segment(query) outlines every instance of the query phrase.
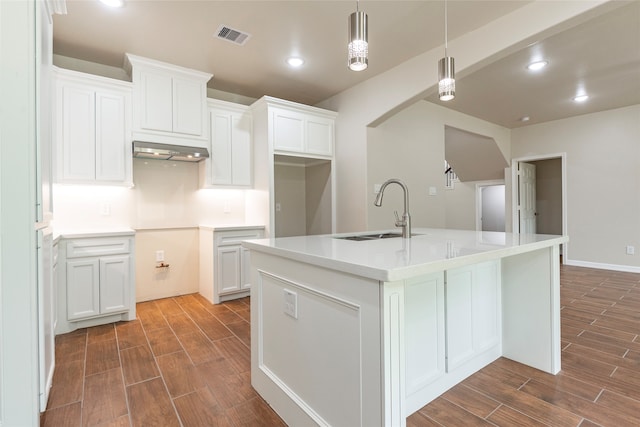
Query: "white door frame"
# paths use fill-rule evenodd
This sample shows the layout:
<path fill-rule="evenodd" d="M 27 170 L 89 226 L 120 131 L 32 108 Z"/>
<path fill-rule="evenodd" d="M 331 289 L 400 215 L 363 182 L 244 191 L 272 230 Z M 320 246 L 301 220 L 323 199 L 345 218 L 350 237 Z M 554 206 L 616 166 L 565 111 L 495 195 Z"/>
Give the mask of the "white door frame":
<path fill-rule="evenodd" d="M 505 180 L 489 180 L 476 183 L 475 195 L 476 193 L 476 231 L 482 231 L 482 219 L 481 221 L 482 213 L 482 188 L 492 186 L 501 185 L 505 185 Z M 506 215 L 505 217 L 505 223 L 506 221 Z M 506 229 L 506 223 L 505 226 Z"/>
<path fill-rule="evenodd" d="M 567 205 L 566 176 L 567 176 L 566 167 L 567 163 L 566 158 L 566 152 L 557 153 L 541 155 L 537 155 L 522 157 L 512 159 L 511 166 L 511 204 L 512 226 L 512 230 L 514 234 L 519 234 L 518 211 L 518 171 L 520 162 L 530 162 L 560 158 L 561 162 L 562 199 L 562 232 L 563 236 L 567 236 Z M 563 262 L 568 259 L 568 243 L 562 244 Z"/>

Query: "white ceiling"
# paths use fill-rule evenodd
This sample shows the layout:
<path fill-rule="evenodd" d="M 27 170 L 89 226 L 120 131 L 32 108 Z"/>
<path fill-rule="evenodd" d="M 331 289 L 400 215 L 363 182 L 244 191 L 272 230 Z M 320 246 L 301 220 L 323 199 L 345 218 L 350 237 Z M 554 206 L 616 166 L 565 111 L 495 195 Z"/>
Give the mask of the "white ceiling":
<path fill-rule="evenodd" d="M 346 46 L 348 17 L 356 8 L 356 1 L 249 1 L 127 0 L 124 8 L 110 9 L 95 0 L 67 0 L 68 14 L 54 16 L 54 54 L 122 68 L 126 52 L 212 73 L 211 88 L 254 98 L 267 95 L 312 105 L 422 53 L 442 45 L 444 40 L 444 3 L 440 1 L 361 1 L 359 7 L 369 15 L 369 69 L 355 73 L 346 68 Z M 640 1 L 618 2 L 619 7 L 586 23 L 550 37 L 457 80 L 456 99 L 443 105 L 509 128 L 640 103 Z M 528 0 L 449 1 L 449 41 L 526 5 Z M 243 47 L 215 38 L 214 34 L 221 24 L 252 34 Z M 541 73 L 532 76 L 524 68 L 529 58 L 541 53 L 551 64 Z M 569 101 L 581 83 L 592 97 L 587 103 L 577 106 Z M 290 69 L 284 62 L 289 55 L 300 55 L 307 61 L 300 69 Z M 524 115 L 532 117 L 528 123 L 517 120 Z"/>

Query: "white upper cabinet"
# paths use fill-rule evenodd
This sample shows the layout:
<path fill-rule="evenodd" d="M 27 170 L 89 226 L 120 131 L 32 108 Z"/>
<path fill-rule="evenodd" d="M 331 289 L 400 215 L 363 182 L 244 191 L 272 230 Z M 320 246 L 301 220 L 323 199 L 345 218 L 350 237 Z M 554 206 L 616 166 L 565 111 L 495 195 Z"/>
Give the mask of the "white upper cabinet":
<path fill-rule="evenodd" d="M 55 69 L 56 87 L 56 150 L 56 182 L 78 183 L 130 185 L 132 181 L 131 164 L 131 131 L 130 126 L 131 104 L 131 83 L 60 69 Z"/>
<path fill-rule="evenodd" d="M 248 107 L 228 102 L 210 99 L 208 103 L 209 107 L 209 119 L 211 142 L 211 157 L 206 162 L 207 178 L 204 185 L 251 187 L 252 183 L 252 118 Z"/>
<path fill-rule="evenodd" d="M 126 54 L 126 66 L 132 77 L 133 87 L 133 139 L 137 140 L 205 147 L 209 146 L 209 137 L 207 121 L 206 85 L 213 75 L 129 54 Z"/>
<path fill-rule="evenodd" d="M 306 157 L 333 158 L 335 118 L 338 114 L 331 111 L 265 96 L 253 104 L 254 114 L 265 114 L 265 110 L 268 117 L 268 126 L 269 138 L 274 154 L 299 155 Z"/>

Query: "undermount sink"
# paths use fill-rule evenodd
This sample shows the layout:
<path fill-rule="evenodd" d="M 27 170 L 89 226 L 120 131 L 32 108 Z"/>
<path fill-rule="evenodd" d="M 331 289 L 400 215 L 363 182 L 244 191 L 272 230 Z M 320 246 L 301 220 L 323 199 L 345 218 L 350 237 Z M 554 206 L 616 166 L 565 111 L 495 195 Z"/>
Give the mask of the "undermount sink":
<path fill-rule="evenodd" d="M 337 239 L 350 240 L 355 241 L 376 240 L 380 239 L 395 238 L 402 237 L 402 233 L 390 232 L 385 233 L 365 234 L 366 235 L 358 234 L 360 235 L 340 236 L 334 237 Z M 414 233 L 411 235 L 413 236 L 420 235 Z"/>

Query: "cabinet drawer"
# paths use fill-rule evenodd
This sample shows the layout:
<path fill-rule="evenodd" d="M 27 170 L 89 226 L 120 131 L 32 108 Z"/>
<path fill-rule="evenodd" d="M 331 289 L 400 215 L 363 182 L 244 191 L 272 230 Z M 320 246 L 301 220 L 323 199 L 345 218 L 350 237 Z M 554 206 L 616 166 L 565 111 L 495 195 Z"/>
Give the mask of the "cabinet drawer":
<path fill-rule="evenodd" d="M 69 258 L 88 257 L 117 254 L 126 254 L 130 252 L 130 238 L 92 238 L 90 239 L 75 239 L 67 241 L 66 245 L 66 257 Z"/>
<path fill-rule="evenodd" d="M 215 232 L 215 245 L 218 246 L 238 244 L 244 240 L 259 239 L 264 237 L 264 229 L 249 229 L 247 230 L 243 230 L 225 231 Z"/>

